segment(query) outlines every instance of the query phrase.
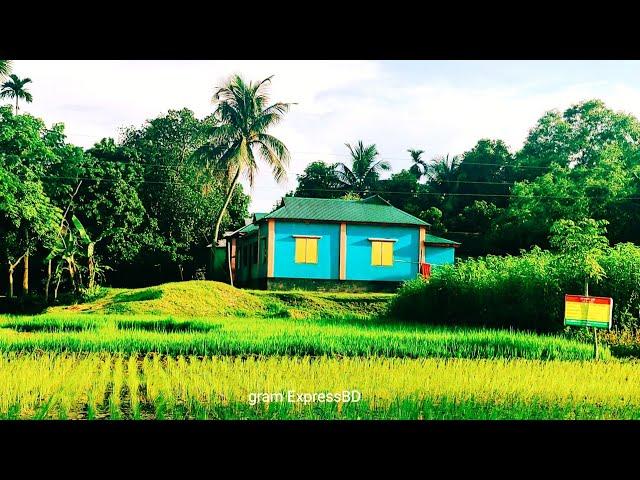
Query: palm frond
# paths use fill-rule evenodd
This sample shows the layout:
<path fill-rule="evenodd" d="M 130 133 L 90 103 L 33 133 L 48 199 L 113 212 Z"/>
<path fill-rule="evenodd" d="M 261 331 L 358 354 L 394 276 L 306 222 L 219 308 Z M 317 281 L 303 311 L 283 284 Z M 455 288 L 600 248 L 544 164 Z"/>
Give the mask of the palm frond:
<path fill-rule="evenodd" d="M 7 76 L 8 76 L 12 68 L 12 61 L 10 60 L 0 60 L 0 78 Z"/>
<path fill-rule="evenodd" d="M 358 179 L 354 172 L 344 163 L 340 162 L 336 164 L 335 171 L 336 177 L 341 184 L 346 187 L 359 188 Z"/>
<path fill-rule="evenodd" d="M 274 178 L 279 182 L 285 179 L 290 157 L 288 150 L 280 140 L 267 133 L 269 129 L 280 121 L 289 108 L 289 104 L 280 102 L 269 105 L 269 86 L 272 76 L 257 82 L 247 82 L 237 73 L 227 79 L 222 87 L 217 88 L 212 99 L 215 106 L 214 119 L 219 123 L 207 133 L 213 145 L 225 144 L 229 145 L 228 150 L 220 156 L 217 163 L 227 165 L 226 170 L 236 172 L 240 169 L 252 186 L 258 170 L 255 154 L 269 165 L 273 172 Z M 219 150 L 210 146 L 202 149 L 200 153 L 206 156 L 219 155 Z"/>
<path fill-rule="evenodd" d="M 261 133 L 257 137 L 257 141 L 261 157 L 271 168 L 275 180 L 279 183 L 286 181 L 287 177 L 286 170 L 289 164 L 290 158 L 289 152 L 285 145 L 278 139 L 268 134 Z"/>

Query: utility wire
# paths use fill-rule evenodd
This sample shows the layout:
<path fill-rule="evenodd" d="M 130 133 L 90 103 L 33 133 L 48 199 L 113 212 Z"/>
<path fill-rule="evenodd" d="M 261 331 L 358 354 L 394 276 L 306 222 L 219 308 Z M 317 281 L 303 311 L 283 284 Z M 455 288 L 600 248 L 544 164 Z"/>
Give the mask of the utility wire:
<path fill-rule="evenodd" d="M 491 166 L 497 169 L 503 168 L 524 169 L 536 169 L 549 170 L 551 167 L 534 166 L 524 165 L 499 164 L 476 162 L 463 162 L 458 165 L 458 167 L 479 165 L 480 166 Z M 138 162 L 107 159 L 96 159 L 98 163 L 114 163 L 135 165 L 150 166 L 165 168 L 176 168 L 180 165 L 169 165 L 165 164 L 149 163 L 142 161 Z M 227 171 L 227 169 L 221 168 L 209 168 L 209 170 L 216 171 Z M 351 157 L 343 157 L 346 159 L 351 159 Z M 295 152 L 289 152 L 291 153 L 295 155 Z M 406 161 L 408 159 L 401 159 Z"/>
<path fill-rule="evenodd" d="M 378 190 L 351 190 L 356 193 L 379 194 L 408 195 L 421 195 L 454 196 L 488 197 L 529 198 L 541 198 L 563 200 L 594 199 L 607 199 L 611 196 L 564 196 L 530 195 L 503 194 L 483 193 L 425 192 L 390 191 Z M 92 181 L 119 182 L 123 181 L 128 183 L 125 179 L 77 177 L 73 176 L 63 176 L 45 175 L 38 178 Z M 138 180 L 137 183 L 156 184 L 164 184 L 182 186 L 200 186 L 197 184 L 182 182 L 175 182 L 144 180 Z M 344 193 L 343 191 L 334 189 L 303 189 L 302 192 L 309 191 Z M 640 200 L 640 197 L 623 197 L 611 200 L 615 201 L 631 201 Z M 262 186 L 264 187 L 253 187 L 259 189 L 278 189 L 278 187 Z"/>

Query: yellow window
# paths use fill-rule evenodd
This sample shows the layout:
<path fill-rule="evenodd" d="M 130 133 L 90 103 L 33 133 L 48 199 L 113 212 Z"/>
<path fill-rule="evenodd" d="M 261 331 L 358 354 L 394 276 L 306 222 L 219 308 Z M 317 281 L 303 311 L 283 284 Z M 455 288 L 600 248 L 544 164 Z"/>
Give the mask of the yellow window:
<path fill-rule="evenodd" d="M 316 239 L 306 238 L 306 263 L 317 263 L 317 248 L 318 240 Z"/>
<path fill-rule="evenodd" d="M 381 248 L 382 242 L 374 241 L 372 241 L 372 252 L 371 263 L 373 266 L 377 266 L 381 265 Z"/>
<path fill-rule="evenodd" d="M 371 241 L 372 247 L 371 264 L 374 266 L 393 266 L 393 246 L 394 242 L 386 241 Z"/>
<path fill-rule="evenodd" d="M 318 243 L 318 238 L 313 238 L 297 237 L 295 240 L 295 263 L 310 263 L 314 264 L 318 263 L 318 257 L 317 253 Z"/>
<path fill-rule="evenodd" d="M 381 265 L 386 266 L 391 266 L 393 263 L 393 242 L 382 242 L 382 258 Z"/>

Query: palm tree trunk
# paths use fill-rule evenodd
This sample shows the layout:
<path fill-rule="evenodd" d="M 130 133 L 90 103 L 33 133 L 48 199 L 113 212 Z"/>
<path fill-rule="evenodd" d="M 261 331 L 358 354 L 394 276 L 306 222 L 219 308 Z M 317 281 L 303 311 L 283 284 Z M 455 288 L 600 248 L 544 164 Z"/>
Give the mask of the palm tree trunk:
<path fill-rule="evenodd" d="M 230 285 L 233 286 L 233 274 L 232 269 L 231 258 L 232 246 L 231 239 L 227 239 L 227 260 L 229 272 Z"/>
<path fill-rule="evenodd" d="M 19 98 L 20 97 L 16 96 L 16 105 L 15 107 L 16 115 L 18 115 L 18 102 Z"/>
<path fill-rule="evenodd" d="M 240 173 L 239 167 L 235 176 L 227 192 L 226 196 L 225 201 L 218 215 L 217 220 L 215 225 L 213 241 L 212 248 L 216 249 L 220 227 L 222 219 L 230 201 L 235 187 L 238 181 Z"/>
<path fill-rule="evenodd" d="M 24 296 L 28 295 L 29 291 L 29 255 L 28 253 L 24 255 L 23 262 L 24 267 L 23 274 L 22 290 L 23 296 Z"/>

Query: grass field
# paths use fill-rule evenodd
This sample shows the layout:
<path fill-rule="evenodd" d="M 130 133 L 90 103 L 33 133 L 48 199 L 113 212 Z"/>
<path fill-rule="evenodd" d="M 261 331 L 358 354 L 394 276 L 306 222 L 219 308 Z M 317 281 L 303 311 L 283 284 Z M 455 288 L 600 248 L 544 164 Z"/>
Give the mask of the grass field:
<path fill-rule="evenodd" d="M 265 358 L 128 356 L 104 354 L 10 354 L 0 354 L 0 418 L 57 419 L 146 419 L 455 419 L 640 419 L 640 364 L 636 362 L 579 362 L 512 360 L 424 359 L 271 357 Z M 341 392 L 345 390 L 361 392 L 361 400 L 357 402 L 314 402 L 304 393 Z M 252 393 L 279 393 L 286 399 L 290 390 L 294 401 L 251 402 Z"/>
<path fill-rule="evenodd" d="M 94 314 L 90 315 L 59 313 L 28 317 L 0 316 L 0 351 L 103 352 L 130 354 L 143 354 L 155 352 L 170 355 L 218 355 L 355 356 L 469 358 L 506 358 L 584 360 L 592 358 L 592 348 L 589 344 L 556 336 L 546 336 L 529 333 L 478 329 L 452 329 L 412 324 L 397 324 L 388 320 L 350 318 L 322 320 L 311 319 L 223 317 L 211 319 L 177 319 L 173 317 Z M 610 358 L 609 350 L 605 346 L 602 350 L 602 359 Z"/>
<path fill-rule="evenodd" d="M 640 363 L 615 359 L 606 344 L 601 349 L 601 361 L 593 362 L 591 344 L 567 337 L 503 330 L 435 327 L 414 322 L 402 323 L 383 315 L 390 295 L 242 291 L 214 282 L 185 282 L 138 290 L 103 290 L 97 298 L 84 304 L 55 307 L 35 316 L 0 316 L 0 418 L 149 419 L 153 418 L 264 419 L 451 419 L 640 418 L 640 387 L 634 380 L 640 373 Z M 250 402 L 252 392 L 282 394 L 288 392 L 334 392 L 356 390 L 362 393 L 362 401 L 349 403 Z"/>

